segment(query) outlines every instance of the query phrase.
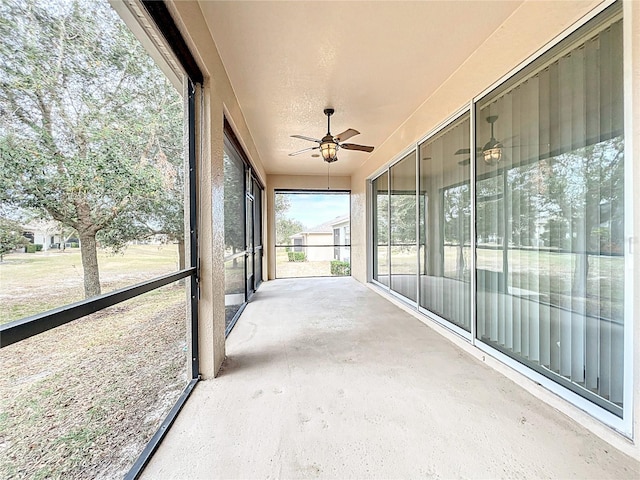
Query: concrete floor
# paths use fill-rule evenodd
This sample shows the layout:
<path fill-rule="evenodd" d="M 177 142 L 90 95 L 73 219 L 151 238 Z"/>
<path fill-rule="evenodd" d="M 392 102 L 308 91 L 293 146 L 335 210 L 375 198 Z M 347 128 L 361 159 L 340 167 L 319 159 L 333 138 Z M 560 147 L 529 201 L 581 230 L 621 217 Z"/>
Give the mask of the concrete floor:
<path fill-rule="evenodd" d="M 228 356 L 219 379 L 200 382 L 143 475 L 144 479 L 187 478 L 595 478 L 640 478 L 640 463 L 623 454 L 504 377 L 449 342 L 424 324 L 351 278 L 277 280 L 262 284 L 226 342 Z"/>

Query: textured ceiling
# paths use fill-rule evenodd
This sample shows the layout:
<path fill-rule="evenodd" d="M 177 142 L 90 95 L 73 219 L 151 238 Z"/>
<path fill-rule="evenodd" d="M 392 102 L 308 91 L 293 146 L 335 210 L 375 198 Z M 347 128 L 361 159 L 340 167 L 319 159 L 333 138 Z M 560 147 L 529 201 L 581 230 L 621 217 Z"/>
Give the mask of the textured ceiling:
<path fill-rule="evenodd" d="M 365 1 L 341 2 L 201 1 L 200 5 L 225 67 L 267 173 L 290 174 L 327 174 L 327 165 L 319 158 L 312 158 L 310 152 L 291 158 L 287 154 L 316 144 L 289 137 L 294 134 L 320 138 L 326 133 L 326 119 L 322 109 L 332 107 L 336 110 L 331 123 L 331 131 L 335 135 L 350 127 L 362 132 L 348 142 L 377 146 L 384 142 L 501 24 L 523 2 L 519 1 Z M 331 166 L 332 174 L 350 174 L 368 158 L 368 153 L 339 150 L 338 161 Z"/>

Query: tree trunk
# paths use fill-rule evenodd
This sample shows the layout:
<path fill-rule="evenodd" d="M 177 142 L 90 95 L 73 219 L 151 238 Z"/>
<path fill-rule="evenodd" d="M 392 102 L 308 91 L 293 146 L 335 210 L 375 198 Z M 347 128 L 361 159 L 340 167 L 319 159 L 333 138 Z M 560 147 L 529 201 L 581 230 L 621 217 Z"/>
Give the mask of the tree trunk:
<path fill-rule="evenodd" d="M 462 280 L 464 277 L 464 269 L 465 265 L 464 258 L 463 246 L 461 243 L 457 248 L 457 252 L 456 269 L 457 279 Z"/>
<path fill-rule="evenodd" d="M 589 260 L 587 252 L 583 253 L 579 253 L 576 261 L 576 265 L 574 271 L 574 275 L 572 293 L 573 297 L 586 297 L 587 293 L 587 279 L 589 271 Z"/>
<path fill-rule="evenodd" d="M 594 195 L 587 195 L 584 212 L 583 216 L 577 219 L 577 237 L 575 243 L 574 251 L 578 251 L 578 256 L 574 273 L 572 295 L 580 297 L 586 297 L 587 293 L 587 282 L 589 271 L 589 251 L 592 251 L 592 233 L 597 224 L 599 216 L 599 198 Z"/>
<path fill-rule="evenodd" d="M 587 291 L 587 281 L 589 269 L 589 257 L 588 253 L 590 249 L 590 239 L 593 226 L 590 222 L 586 222 L 584 218 L 578 220 L 577 236 L 574 247 L 574 251 L 577 251 L 577 256 L 572 285 L 572 295 L 575 297 L 586 297 Z"/>
<path fill-rule="evenodd" d="M 458 240 L 457 259 L 456 263 L 457 277 L 459 280 L 463 280 L 464 276 L 464 270 L 465 266 L 464 257 L 464 213 L 462 208 L 458 208 L 458 219 L 457 232 Z"/>
<path fill-rule="evenodd" d="M 84 282 L 85 298 L 90 298 L 101 294 L 101 290 L 99 278 L 99 273 L 97 257 L 97 250 L 95 234 L 80 234 L 79 236 L 83 269 L 84 277 Z"/>
<path fill-rule="evenodd" d="M 181 237 L 178 241 L 179 264 L 179 270 L 183 270 L 185 267 L 185 245 L 184 241 Z"/>

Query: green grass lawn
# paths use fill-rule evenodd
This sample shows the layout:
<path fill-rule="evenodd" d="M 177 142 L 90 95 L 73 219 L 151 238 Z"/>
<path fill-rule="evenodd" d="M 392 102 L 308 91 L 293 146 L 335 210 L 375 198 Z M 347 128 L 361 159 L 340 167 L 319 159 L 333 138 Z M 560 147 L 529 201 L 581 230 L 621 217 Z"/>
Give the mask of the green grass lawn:
<path fill-rule="evenodd" d="M 575 309 L 584 307 L 589 315 L 605 318 L 622 318 L 624 297 L 624 257 L 618 256 L 590 255 L 585 296 L 577 295 L 573 290 L 574 275 L 579 254 L 521 249 L 508 249 L 507 254 L 509 272 L 508 279 L 508 287 L 545 294 L 545 301 L 555 305 L 573 305 Z M 391 264 L 392 274 L 416 274 L 416 248 L 391 247 Z M 477 248 L 476 268 L 498 272 L 503 272 L 503 252 L 499 249 Z M 444 277 L 457 278 L 456 268 L 458 249 L 454 246 L 444 246 L 443 251 Z M 378 249 L 379 275 L 387 275 L 387 247 L 383 246 Z M 466 247 L 463 251 L 465 262 L 465 280 L 470 281 L 470 248 Z"/>
<path fill-rule="evenodd" d="M 17 253 L 6 255 L 0 266 L 0 324 L 52 309 L 84 299 L 83 273 L 80 250 L 76 248 L 69 248 L 63 251 L 57 250 L 29 254 Z M 111 254 L 105 250 L 98 250 L 98 259 L 102 292 L 105 293 L 178 270 L 178 250 L 176 244 L 166 245 L 131 245 L 121 254 Z"/>
<path fill-rule="evenodd" d="M 309 261 L 297 262 L 289 261 L 285 248 L 276 248 L 276 278 L 289 278 L 312 277 L 331 276 L 331 261 Z"/>

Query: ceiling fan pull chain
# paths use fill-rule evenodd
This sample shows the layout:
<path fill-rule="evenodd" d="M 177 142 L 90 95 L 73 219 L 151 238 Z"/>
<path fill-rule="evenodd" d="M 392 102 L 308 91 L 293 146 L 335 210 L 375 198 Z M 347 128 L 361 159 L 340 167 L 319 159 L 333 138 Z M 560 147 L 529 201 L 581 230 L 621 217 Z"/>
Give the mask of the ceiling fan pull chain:
<path fill-rule="evenodd" d="M 330 177 L 329 173 L 330 167 L 330 163 L 327 163 L 327 190 L 330 190 Z"/>

